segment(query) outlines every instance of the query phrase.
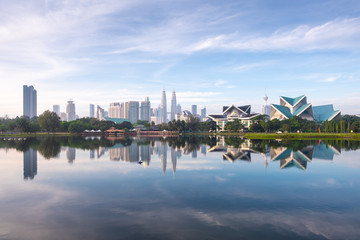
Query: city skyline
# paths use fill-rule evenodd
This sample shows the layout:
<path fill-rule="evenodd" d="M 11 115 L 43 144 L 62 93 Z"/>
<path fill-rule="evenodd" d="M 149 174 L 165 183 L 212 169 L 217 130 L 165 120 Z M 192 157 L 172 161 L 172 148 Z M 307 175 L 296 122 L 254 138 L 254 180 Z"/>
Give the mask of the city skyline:
<path fill-rule="evenodd" d="M 67 98 L 76 101 L 77 113 L 80 117 L 88 116 L 90 102 L 107 108 L 110 102 L 140 101 L 147 95 L 155 107 L 162 101 L 158 93 L 163 88 L 169 92 L 176 88 L 176 96 L 184 109 L 190 109 L 190 105 L 206 106 L 209 114 L 218 112 L 221 106 L 230 104 L 241 105 L 251 102 L 255 112 L 261 112 L 263 92 L 267 88 L 268 102 L 277 104 L 279 96 L 285 95 L 293 97 L 305 94 L 312 99 L 313 105 L 322 105 L 331 102 L 344 114 L 359 114 L 357 103 L 360 99 L 360 71 L 358 67 L 360 44 L 360 3 L 356 1 L 317 1 L 303 0 L 294 2 L 280 1 L 271 4 L 267 1 L 228 1 L 224 3 L 213 1 L 174 1 L 170 3 L 162 1 L 119 1 L 110 0 L 85 2 L 79 1 L 28 1 L 7 1 L 2 6 L 0 29 L 0 76 L 3 92 L 0 98 L 0 116 L 21 116 L 21 85 L 34 85 L 38 93 L 38 114 L 60 103 L 62 110 Z"/>

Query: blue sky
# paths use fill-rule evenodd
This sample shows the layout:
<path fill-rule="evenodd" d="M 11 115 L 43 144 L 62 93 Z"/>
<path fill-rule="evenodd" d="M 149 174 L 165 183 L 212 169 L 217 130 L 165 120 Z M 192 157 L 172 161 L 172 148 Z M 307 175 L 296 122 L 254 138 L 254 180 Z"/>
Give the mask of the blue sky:
<path fill-rule="evenodd" d="M 169 102 L 172 90 L 176 89 L 178 102 L 187 110 L 192 103 L 201 107 L 206 106 L 209 113 L 219 113 L 224 105 L 242 105 L 251 104 L 256 112 L 261 111 L 262 99 L 266 88 L 270 103 L 278 103 L 281 95 L 294 97 L 305 94 L 313 105 L 334 103 L 334 107 L 344 113 L 359 114 L 360 87 L 360 1 L 301 0 L 287 1 L 266 0 L 232 1 L 211 1 L 189 0 L 175 1 L 121 0 L 73 0 L 69 1 L 35 0 L 0 0 L 0 76 L 2 91 L 0 98 L 0 116 L 7 114 L 12 117 L 22 114 L 22 85 L 34 85 L 38 92 L 38 115 L 55 104 L 61 105 L 61 111 L 65 111 L 66 101 L 71 98 L 75 101 L 77 113 L 82 117 L 89 114 L 89 103 L 108 108 L 110 102 L 119 102 L 133 100 L 139 101 L 148 95 L 153 106 L 160 104 L 161 90 L 165 88 Z"/>

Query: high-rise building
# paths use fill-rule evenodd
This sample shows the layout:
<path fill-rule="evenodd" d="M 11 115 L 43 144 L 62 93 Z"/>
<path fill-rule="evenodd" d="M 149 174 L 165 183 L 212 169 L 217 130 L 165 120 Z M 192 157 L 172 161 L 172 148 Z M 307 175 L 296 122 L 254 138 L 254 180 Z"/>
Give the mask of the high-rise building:
<path fill-rule="evenodd" d="M 95 116 L 95 108 L 94 104 L 90 104 L 90 118 L 94 118 Z"/>
<path fill-rule="evenodd" d="M 35 87 L 31 86 L 23 85 L 23 114 L 24 116 L 28 116 L 30 118 L 37 116 L 37 91 L 33 88 Z"/>
<path fill-rule="evenodd" d="M 203 120 L 206 116 L 206 107 L 202 108 L 201 111 L 200 120 L 203 121 Z"/>
<path fill-rule="evenodd" d="M 61 121 L 67 121 L 67 114 L 63 112 L 61 112 L 60 115 Z"/>
<path fill-rule="evenodd" d="M 66 111 L 67 117 L 67 121 L 72 121 L 76 119 L 75 106 L 74 102 L 71 100 L 70 99 L 67 103 Z"/>
<path fill-rule="evenodd" d="M 176 114 L 180 114 L 182 111 L 181 105 L 179 104 L 177 104 L 176 109 Z"/>
<path fill-rule="evenodd" d="M 197 115 L 197 105 L 192 105 L 191 108 L 191 112 L 194 116 Z"/>
<path fill-rule="evenodd" d="M 132 124 L 136 123 L 139 119 L 139 102 L 135 101 L 130 101 L 125 103 L 124 118 L 129 119 Z"/>
<path fill-rule="evenodd" d="M 110 106 L 108 114 L 110 118 L 120 118 L 121 108 L 120 103 L 110 103 Z"/>
<path fill-rule="evenodd" d="M 145 97 L 144 101 L 141 102 L 140 111 L 140 120 L 142 120 L 150 122 L 150 102 L 148 97 Z"/>
<path fill-rule="evenodd" d="M 121 102 L 123 103 L 120 103 L 120 118 L 126 118 L 125 115 L 126 117 L 125 110 L 126 110 L 125 107 L 125 102 Z"/>
<path fill-rule="evenodd" d="M 162 92 L 162 93 L 160 109 L 160 115 L 161 123 L 166 123 L 167 121 L 167 112 L 166 95 L 164 88 Z"/>
<path fill-rule="evenodd" d="M 176 100 L 176 94 L 174 89 L 172 93 L 171 104 L 171 110 L 170 121 L 173 121 L 175 119 L 176 111 L 176 105 L 177 107 Z"/>
<path fill-rule="evenodd" d="M 105 110 L 98 105 L 97 108 L 96 114 L 96 118 L 99 120 L 102 120 L 106 117 Z"/>
<path fill-rule="evenodd" d="M 53 105 L 53 112 L 55 112 L 59 117 L 60 115 L 60 106 L 58 105 Z"/>

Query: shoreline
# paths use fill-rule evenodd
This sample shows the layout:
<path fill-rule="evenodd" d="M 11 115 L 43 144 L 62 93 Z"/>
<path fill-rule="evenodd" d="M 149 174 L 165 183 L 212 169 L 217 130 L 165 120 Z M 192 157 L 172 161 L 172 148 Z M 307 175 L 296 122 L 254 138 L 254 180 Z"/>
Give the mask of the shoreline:
<path fill-rule="evenodd" d="M 185 133 L 175 134 L 171 137 L 180 136 L 226 136 L 243 137 L 249 139 L 282 139 L 295 140 L 318 139 L 332 139 L 353 140 L 360 141 L 360 133 L 283 133 L 279 134 L 275 133 L 241 133 L 231 132 L 223 133 L 225 132 L 219 133 L 214 133 L 201 132 L 197 133 Z M 0 137 L 28 137 L 51 136 L 81 136 L 81 134 L 71 133 L 61 133 L 63 132 L 47 133 L 42 132 L 40 133 L 24 133 L 4 134 L 0 134 Z M 148 137 L 153 137 L 151 136 L 138 134 L 133 136 Z M 154 135 L 154 137 L 160 137 L 164 135 Z"/>
<path fill-rule="evenodd" d="M 319 139 L 332 139 L 355 140 L 359 140 L 360 142 L 360 133 L 283 133 L 279 134 L 275 133 L 239 133 L 230 132 L 226 133 L 183 133 L 182 135 L 188 136 L 191 135 L 205 135 L 222 136 L 226 136 L 243 137 L 249 139 L 281 139 L 296 140 Z"/>
<path fill-rule="evenodd" d="M 0 137 L 30 137 L 47 136 L 81 136 L 81 134 L 67 133 L 58 132 L 50 133 L 43 132 L 39 133 L 23 133 L 5 134 L 0 134 Z"/>

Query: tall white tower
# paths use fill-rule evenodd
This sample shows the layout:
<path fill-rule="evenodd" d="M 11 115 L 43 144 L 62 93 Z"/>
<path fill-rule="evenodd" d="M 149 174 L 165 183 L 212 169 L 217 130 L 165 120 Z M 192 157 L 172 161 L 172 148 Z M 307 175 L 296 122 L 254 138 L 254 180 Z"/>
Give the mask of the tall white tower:
<path fill-rule="evenodd" d="M 172 93 L 171 106 L 171 119 L 170 119 L 171 121 L 175 119 L 176 109 L 177 105 L 176 100 L 176 94 L 174 89 Z"/>
<path fill-rule="evenodd" d="M 270 107 L 267 103 L 268 97 L 265 91 L 265 94 L 263 98 L 264 100 L 264 104 L 262 108 L 262 113 L 263 115 L 267 115 L 270 116 Z"/>
<path fill-rule="evenodd" d="M 162 92 L 162 93 L 160 109 L 160 119 L 161 123 L 166 123 L 167 121 L 167 111 L 166 98 L 166 94 L 164 88 Z"/>

